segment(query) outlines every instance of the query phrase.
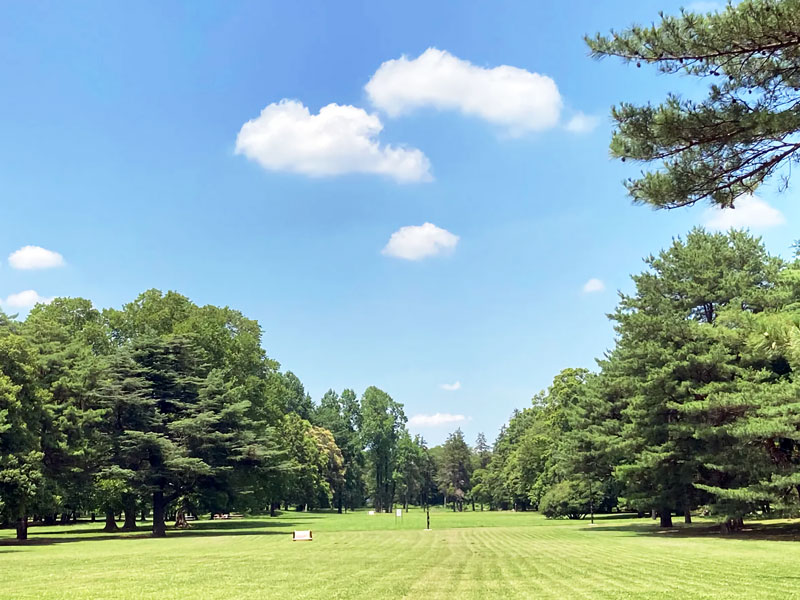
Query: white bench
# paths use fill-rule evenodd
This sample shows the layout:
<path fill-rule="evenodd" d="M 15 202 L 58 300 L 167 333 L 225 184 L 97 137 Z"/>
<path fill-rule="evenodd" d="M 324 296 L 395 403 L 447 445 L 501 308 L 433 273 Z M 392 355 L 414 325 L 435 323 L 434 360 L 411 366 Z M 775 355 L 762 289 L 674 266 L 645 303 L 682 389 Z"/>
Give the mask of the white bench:
<path fill-rule="evenodd" d="M 294 530 L 293 533 L 293 541 L 313 541 L 312 534 L 312 530 Z"/>

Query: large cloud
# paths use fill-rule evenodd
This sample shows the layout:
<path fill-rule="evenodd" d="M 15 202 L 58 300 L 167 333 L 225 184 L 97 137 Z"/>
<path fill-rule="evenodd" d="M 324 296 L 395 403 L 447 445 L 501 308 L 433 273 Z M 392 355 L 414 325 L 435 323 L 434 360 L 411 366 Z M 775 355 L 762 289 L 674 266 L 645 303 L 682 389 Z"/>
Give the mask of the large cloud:
<path fill-rule="evenodd" d="M 419 414 L 412 416 L 409 420 L 409 426 L 416 427 L 439 427 L 458 423 L 462 423 L 470 419 L 463 414 L 436 413 L 431 415 L 425 414 Z"/>
<path fill-rule="evenodd" d="M 459 236 L 427 222 L 419 226 L 404 226 L 392 234 L 389 241 L 381 252 L 386 255 L 408 260 L 418 260 L 439 254 L 453 251 L 459 240 Z"/>
<path fill-rule="evenodd" d="M 10 255 L 8 261 L 12 268 L 25 270 L 44 269 L 63 266 L 65 263 L 62 255 L 56 252 L 37 246 L 28 245 L 21 248 Z"/>
<path fill-rule="evenodd" d="M 50 303 L 53 299 L 40 296 L 35 290 L 26 290 L 18 293 L 9 295 L 5 300 L 0 301 L 0 304 L 8 308 L 17 309 L 25 309 L 30 308 L 37 304 L 42 303 L 46 304 Z"/>
<path fill-rule="evenodd" d="M 705 224 L 708 228 L 718 230 L 726 230 L 732 228 L 745 228 L 762 229 L 784 224 L 786 220 L 783 214 L 760 198 L 750 194 L 738 197 L 734 204 L 736 208 L 710 208 L 705 211 Z"/>
<path fill-rule="evenodd" d="M 446 51 L 430 48 L 414 60 L 405 56 L 384 62 L 364 87 L 373 104 L 391 116 L 396 116 L 421 107 L 456 110 L 468 115 L 477 116 L 503 128 L 514 135 L 551 128 L 558 124 L 562 100 L 555 82 L 549 77 L 515 67 L 505 65 L 492 68 L 483 68 L 456 57 Z"/>
<path fill-rule="evenodd" d="M 236 151 L 257 162 L 266 169 L 292 172 L 313 176 L 329 176 L 350 173 L 366 173 L 388 175 L 401 183 L 431 180 L 429 160 L 419 149 L 382 145 L 377 138 L 383 127 L 379 117 L 360 108 L 348 105 L 329 104 L 314 115 L 299 101 L 285 99 L 266 106 L 258 117 L 249 121 L 242 126 L 237 136 Z"/>

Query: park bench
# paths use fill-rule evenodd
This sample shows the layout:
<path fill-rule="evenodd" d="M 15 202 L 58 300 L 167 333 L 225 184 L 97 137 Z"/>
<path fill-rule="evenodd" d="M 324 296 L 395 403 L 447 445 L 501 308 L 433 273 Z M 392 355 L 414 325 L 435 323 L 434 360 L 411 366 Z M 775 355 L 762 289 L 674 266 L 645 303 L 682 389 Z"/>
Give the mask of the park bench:
<path fill-rule="evenodd" d="M 313 539 L 311 530 L 293 530 L 293 536 L 292 541 L 312 541 Z"/>

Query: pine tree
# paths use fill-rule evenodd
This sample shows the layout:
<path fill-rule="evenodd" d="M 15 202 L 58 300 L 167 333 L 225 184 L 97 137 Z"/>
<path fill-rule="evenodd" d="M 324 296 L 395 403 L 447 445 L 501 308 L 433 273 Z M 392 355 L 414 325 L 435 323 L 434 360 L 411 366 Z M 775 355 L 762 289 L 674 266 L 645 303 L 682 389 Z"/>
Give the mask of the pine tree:
<path fill-rule="evenodd" d="M 671 526 L 671 513 L 679 510 L 687 514 L 702 500 L 700 485 L 706 475 L 705 463 L 714 462 L 714 446 L 708 442 L 717 425 L 712 416 L 696 408 L 709 394 L 736 391 L 739 380 L 747 374 L 735 344 L 731 344 L 727 333 L 717 322 L 720 311 L 731 305 L 745 307 L 748 312 L 758 312 L 766 306 L 781 266 L 780 262 L 768 256 L 760 241 L 742 232 L 712 235 L 696 229 L 687 236 L 686 241 L 675 240 L 671 248 L 645 260 L 651 270 L 633 277 L 637 294 L 623 297 L 613 317 L 619 337 L 614 357 L 617 371 L 629 380 L 631 394 L 624 412 L 627 421 L 622 431 L 621 449 L 627 460 L 616 470 L 626 484 L 626 499 L 641 510 L 653 508 L 659 512 L 662 526 Z"/>
<path fill-rule="evenodd" d="M 463 433 L 460 428 L 448 436 L 443 446 L 440 461 L 438 468 L 437 479 L 440 489 L 452 503 L 453 511 L 462 510 L 464 501 L 470 489 L 471 463 L 471 451 L 464 439 Z"/>
<path fill-rule="evenodd" d="M 15 331 L 12 323 L 0 311 L 0 521 L 15 521 L 17 540 L 27 540 L 28 519 L 30 515 L 43 505 L 42 495 L 45 482 L 42 470 L 42 458 L 41 443 L 43 426 L 53 419 L 45 409 L 50 397 L 37 384 L 35 374 L 35 354 L 22 336 Z"/>
<path fill-rule="evenodd" d="M 648 27 L 634 26 L 622 32 L 586 39 L 595 57 L 616 56 L 629 63 L 654 65 L 661 73 L 690 75 L 710 83 L 707 98 L 696 102 L 672 93 L 662 104 L 640 106 L 624 103 L 611 110 L 617 127 L 610 144 L 613 157 L 661 165 L 626 184 L 633 200 L 661 207 L 686 206 L 705 199 L 724 207 L 732 207 L 741 195 L 751 193 L 772 174 L 798 158 L 800 122 L 797 104 L 800 99 L 800 0 L 744 0 L 707 16 L 683 11 L 676 17 L 661 15 L 661 23 Z"/>

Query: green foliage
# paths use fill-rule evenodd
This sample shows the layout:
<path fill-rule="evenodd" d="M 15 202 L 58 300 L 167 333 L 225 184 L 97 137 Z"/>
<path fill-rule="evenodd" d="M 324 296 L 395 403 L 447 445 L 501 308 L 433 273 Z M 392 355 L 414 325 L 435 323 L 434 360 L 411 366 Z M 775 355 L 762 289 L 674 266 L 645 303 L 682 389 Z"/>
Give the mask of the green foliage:
<path fill-rule="evenodd" d="M 437 481 L 440 489 L 446 498 L 452 502 L 453 510 L 463 510 L 463 505 L 471 488 L 470 479 L 472 468 L 472 454 L 464 439 L 462 432 L 459 428 L 449 436 L 443 445 L 438 463 Z"/>
<path fill-rule="evenodd" d="M 648 163 L 660 163 L 660 169 L 646 172 L 639 178 L 626 183 L 633 200 L 661 207 L 683 206 L 707 199 L 721 206 L 732 206 L 741 195 L 754 192 L 761 183 L 783 166 L 798 160 L 800 117 L 796 108 L 800 95 L 800 2 L 796 0 L 743 0 L 715 13 L 705 15 L 682 11 L 679 16 L 661 16 L 661 23 L 648 27 L 636 26 L 612 35 L 586 38 L 594 57 L 616 56 L 629 63 L 654 65 L 661 73 L 688 75 L 708 82 L 708 95 L 698 102 L 672 94 L 661 104 L 639 106 L 623 102 L 611 111 L 617 126 L 611 142 L 612 156 Z"/>
<path fill-rule="evenodd" d="M 395 484 L 393 476 L 397 458 L 396 451 L 406 420 L 402 404 L 396 402 L 385 392 L 372 386 L 365 390 L 361 400 L 362 441 L 367 450 L 372 472 L 372 485 L 373 503 L 377 511 L 390 511 L 395 489 Z"/>
<path fill-rule="evenodd" d="M 570 480 L 565 480 L 551 486 L 541 499 L 538 510 L 547 518 L 558 518 L 565 517 L 575 520 L 584 518 L 590 511 L 590 496 L 588 488 L 585 484 Z"/>

